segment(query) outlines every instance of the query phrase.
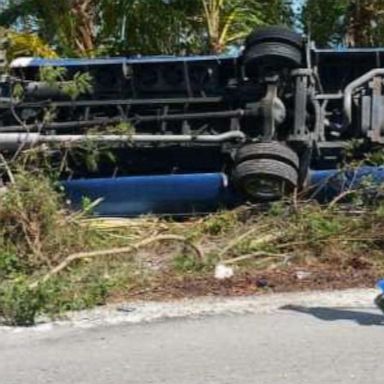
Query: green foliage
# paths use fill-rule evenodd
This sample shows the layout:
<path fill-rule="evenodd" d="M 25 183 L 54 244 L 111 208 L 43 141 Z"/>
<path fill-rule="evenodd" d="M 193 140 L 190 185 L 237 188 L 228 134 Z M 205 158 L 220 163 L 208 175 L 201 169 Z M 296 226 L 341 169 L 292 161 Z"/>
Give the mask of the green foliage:
<path fill-rule="evenodd" d="M 215 236 L 222 235 L 226 233 L 236 225 L 238 224 L 236 213 L 228 211 L 224 212 L 210 216 L 207 220 L 206 219 L 200 229 L 203 234 Z"/>
<path fill-rule="evenodd" d="M 72 79 L 66 79 L 67 75 L 67 69 L 63 67 L 55 67 L 48 66 L 44 67 L 40 67 L 40 80 L 47 83 L 50 87 L 55 88 L 61 91 L 68 96 L 73 100 L 77 99 L 80 95 L 92 92 L 92 82 L 93 80 L 90 74 L 86 72 L 82 73 L 79 72 L 75 73 Z"/>
<path fill-rule="evenodd" d="M 161 0 L 149 0 L 145 1 L 131 0 L 122 0 L 112 3 L 107 0 L 102 0 L 99 4 L 99 9 L 102 16 L 101 20 L 99 40 L 100 44 L 106 46 L 108 51 L 117 54 L 155 54 L 190 53 L 197 50 L 201 47 L 202 36 L 195 33 L 200 26 L 200 1 L 176 0 L 165 2 Z"/>
<path fill-rule="evenodd" d="M 343 155 L 348 163 L 354 159 L 359 157 L 359 155 L 363 149 L 361 141 L 356 139 L 352 139 L 348 141 L 347 140 Z"/>
<path fill-rule="evenodd" d="M 62 67 L 43 66 L 39 68 L 39 73 L 40 81 L 45 82 L 50 86 L 53 87 L 57 87 L 59 86 L 58 82 L 64 81 L 64 78 L 67 72 L 67 69 L 63 67 Z"/>
<path fill-rule="evenodd" d="M 259 6 L 262 12 L 262 16 L 263 24 L 278 25 L 282 25 L 293 26 L 295 23 L 295 13 L 294 6 L 297 2 L 294 0 L 259 0 Z"/>
<path fill-rule="evenodd" d="M 21 0 L 19 1 L 10 1 L 0 14 L 0 24 L 7 27 L 16 26 L 20 30 L 26 31 L 37 30 L 40 37 L 51 45 L 58 48 L 59 53 L 69 56 L 78 55 L 85 56 L 93 53 L 95 40 L 94 31 L 96 18 L 95 7 L 96 2 L 92 1 L 88 2 L 81 0 Z"/>
<path fill-rule="evenodd" d="M 365 162 L 367 165 L 374 166 L 383 166 L 384 164 L 384 150 L 381 148 L 378 149 L 373 151 L 365 154 Z"/>
<path fill-rule="evenodd" d="M 114 126 L 111 126 L 107 127 L 103 133 L 107 134 L 126 135 L 130 136 L 135 134 L 135 126 L 128 122 L 122 122 Z"/>
<path fill-rule="evenodd" d="M 56 317 L 61 315 L 68 311 L 75 311 L 88 309 L 96 306 L 105 305 L 110 289 L 112 288 L 107 280 L 99 273 L 86 274 L 82 279 L 72 281 L 71 279 L 61 278 L 57 278 L 45 284 L 44 285 L 44 292 L 48 299 L 44 305 L 43 311 L 52 317 Z"/>
<path fill-rule="evenodd" d="M 301 21 L 305 32 L 310 34 L 312 40 L 314 40 L 318 46 L 323 47 L 340 44 L 344 40 L 345 32 L 345 15 L 349 1 L 347 0 L 307 0 L 302 10 Z"/>
<path fill-rule="evenodd" d="M 24 95 L 24 90 L 23 86 L 19 83 L 15 83 L 12 88 L 12 97 L 17 101 L 21 100 Z"/>
<path fill-rule="evenodd" d="M 33 325 L 38 315 L 43 314 L 55 317 L 69 310 L 79 310 L 105 304 L 110 296 L 127 295 L 138 290 L 150 291 L 157 280 L 166 279 L 168 285 L 192 276 L 211 277 L 216 263 L 229 258 L 257 253 L 257 257 L 242 262 L 237 271 L 249 273 L 262 269 L 275 268 L 284 261 L 287 253 L 299 265 L 305 264 L 308 256 L 320 263 L 327 259 L 331 252 L 344 259 L 363 252 L 366 256 L 380 251 L 382 246 L 381 237 L 384 226 L 382 202 L 374 207 L 367 205 L 355 206 L 353 200 L 349 208 L 361 210 L 362 214 L 352 216 L 338 207 L 321 206 L 315 203 L 298 203 L 293 207 L 287 202 L 273 204 L 269 211 L 245 210 L 219 213 L 203 219 L 193 220 L 182 223 L 150 218 L 124 222 L 119 230 L 115 221 L 109 226 L 93 229 L 79 225 L 64 208 L 60 194 L 53 189 L 51 180 L 34 174 L 18 172 L 23 176 L 16 175 L 17 188 L 13 186 L 5 200 L 5 208 L 15 207 L 12 218 L 0 215 L 0 226 L 3 232 L 0 242 L 0 318 L 9 325 Z M 40 279 L 47 270 L 57 265 L 65 256 L 80 251 L 111 248 L 135 244 L 148 236 L 148 233 L 176 234 L 196 243 L 204 250 L 206 257 L 201 259 L 189 249 L 176 247 L 169 253 L 157 245 L 138 256 L 92 259 L 72 264 L 58 275 L 32 290 L 30 283 Z M 26 216 L 21 216 L 26 227 L 44 235 L 39 259 L 32 257 L 25 230 L 20 224 L 20 212 L 25 212 Z M 83 202 L 84 210 L 88 209 L 93 203 L 88 199 Z M 16 231 L 6 231 L 11 222 Z M 167 261 L 163 260 L 161 255 L 167 255 Z M 348 240 L 364 238 L 358 242 Z M 32 180 L 23 180 L 29 176 Z M 47 207 L 39 208 L 46 203 Z M 264 257 L 263 252 L 270 254 Z M 146 262 L 142 261 L 145 254 Z"/>
<path fill-rule="evenodd" d="M 278 201 L 272 203 L 269 208 L 268 214 L 273 217 L 280 217 L 286 213 L 287 209 L 287 203 L 284 201 Z"/>
<path fill-rule="evenodd" d="M 4 320 L 4 324 L 12 326 L 31 326 L 35 324 L 36 316 L 40 314 L 45 306 L 47 298 L 43 287 L 41 286 L 35 289 L 30 288 L 27 281 L 23 278 L 18 278 L 0 286 L 0 315 Z"/>
<path fill-rule="evenodd" d="M 346 45 L 353 47 L 358 46 L 379 46 L 383 44 L 384 40 L 384 29 L 383 25 L 384 19 L 384 0 L 353 0 L 349 2 L 346 14 Z"/>
<path fill-rule="evenodd" d="M 88 212 L 92 209 L 92 205 L 93 201 L 88 197 L 84 196 L 86 197 L 82 197 L 82 211 L 87 212 Z"/>
<path fill-rule="evenodd" d="M 300 223 L 303 227 L 303 230 L 307 237 L 315 240 L 322 239 L 337 235 L 341 233 L 345 227 L 343 224 L 343 218 L 333 214 L 332 212 L 326 212 L 319 208 L 309 207 L 301 212 L 298 219 Z"/>
<path fill-rule="evenodd" d="M 36 30 L 40 38 L 56 48 L 59 54 L 69 56 L 91 56 L 109 54 L 190 54 L 209 51 L 221 52 L 230 44 L 237 44 L 256 26 L 266 24 L 292 24 L 293 15 L 290 0 L 174 0 L 167 1 L 159 0 L 104 0 L 96 1 L 74 0 L 21 0 L 16 2 L 10 2 L 0 13 L 0 24 L 9 27 L 17 26 L 19 30 L 25 31 Z"/>
<path fill-rule="evenodd" d="M 103 145 L 95 142 L 91 140 L 87 140 L 79 146 L 75 148 L 71 149 L 69 156 L 75 164 L 85 164 L 86 168 L 89 172 L 98 172 L 100 164 L 108 164 L 106 163 L 114 164 L 116 161 L 115 155 L 109 146 L 105 144 Z"/>
<path fill-rule="evenodd" d="M 49 178 L 39 171 L 32 172 L 18 169 L 15 175 L 15 183 L 9 186 L 5 193 L 0 196 L 0 254 L 16 254 L 18 258 L 18 264 L 24 267 L 26 272 L 50 266 L 60 260 L 69 253 L 86 247 L 92 239 L 91 232 L 86 228 L 79 228 L 77 223 L 72 221 L 65 208 L 63 197 Z"/>
<path fill-rule="evenodd" d="M 23 269 L 21 265 L 20 266 L 20 261 L 16 254 L 5 249 L 2 249 L 0 255 L 0 280 L 2 280 L 14 274 L 19 272 Z"/>
<path fill-rule="evenodd" d="M 188 254 L 179 254 L 173 259 L 172 264 L 173 268 L 178 272 L 184 273 L 195 272 L 200 272 L 207 267 L 206 266 L 201 260 L 200 260 L 196 258 L 196 255 L 187 253 Z"/>
<path fill-rule="evenodd" d="M 92 76 L 88 73 L 76 73 L 71 81 L 67 82 L 63 84 L 62 91 L 69 96 L 72 100 L 76 100 L 80 95 L 90 93 L 92 90 Z"/>
<path fill-rule="evenodd" d="M 262 13 L 260 9 L 260 2 L 250 0 L 246 1 L 240 0 L 233 0 L 229 1 L 223 0 L 201 0 L 203 7 L 203 15 L 208 37 L 208 48 L 211 53 L 222 53 L 228 45 L 237 43 L 244 38 L 257 26 L 262 24 Z"/>
<path fill-rule="evenodd" d="M 316 41 L 319 46 L 326 46 L 342 44 L 350 47 L 361 46 L 379 46 L 383 44 L 384 40 L 384 29 L 383 25 L 384 17 L 384 0 L 307 0 L 303 8 L 301 16 L 301 21 L 305 31 L 310 33 L 312 39 Z"/>
<path fill-rule="evenodd" d="M 33 288 L 30 287 L 30 280 L 23 276 L 16 277 L 0 284 L 0 323 L 12 326 L 30 326 L 34 325 L 38 316 L 46 314 L 52 317 L 56 317 L 68 311 L 82 310 L 105 304 L 110 290 L 112 287 L 107 280 L 98 273 L 86 274 L 82 280 L 73 282 L 64 278 L 53 280 Z"/>
<path fill-rule="evenodd" d="M 105 41 L 111 41 L 111 50 L 126 53 L 156 54 L 160 53 L 171 54 L 190 54 L 198 52 L 222 52 L 229 44 L 237 44 L 253 29 L 259 25 L 277 23 L 289 23 L 292 19 L 292 13 L 289 1 L 281 0 L 213 0 L 198 0 L 194 1 L 182 0 L 173 0 L 166 2 L 159 0 L 138 1 L 132 0 L 121 0 L 111 5 L 109 1 L 102 2 L 100 8 L 104 16 L 101 33 Z M 108 3 L 107 7 L 102 3 Z M 114 40 L 110 37 L 114 35 Z"/>
<path fill-rule="evenodd" d="M 69 56 L 91 56 L 109 54 L 192 54 L 200 52 L 222 52 L 230 45 L 238 45 L 244 37 L 254 28 L 261 25 L 272 24 L 300 25 L 321 46 L 344 44 L 350 46 L 373 46 L 382 44 L 384 40 L 384 0 L 306 0 L 296 21 L 292 7 L 297 3 L 290 0 L 148 0 L 103 0 L 97 1 L 75 0 L 21 0 L 9 1 L 0 13 L 0 25 L 10 28 L 15 27 L 19 32 L 11 32 L 9 54 L 13 57 L 29 54 L 47 57 L 54 57 L 57 49 L 59 54 Z M 29 34 L 31 30 L 35 30 L 38 34 Z"/>
<path fill-rule="evenodd" d="M 18 30 L 17 31 L 0 27 L 0 49 L 6 51 L 6 57 L 9 62 L 17 57 L 24 56 L 35 56 L 47 58 L 56 58 L 57 56 L 56 52 L 44 41 L 37 35 L 28 31 L 23 32 Z"/>

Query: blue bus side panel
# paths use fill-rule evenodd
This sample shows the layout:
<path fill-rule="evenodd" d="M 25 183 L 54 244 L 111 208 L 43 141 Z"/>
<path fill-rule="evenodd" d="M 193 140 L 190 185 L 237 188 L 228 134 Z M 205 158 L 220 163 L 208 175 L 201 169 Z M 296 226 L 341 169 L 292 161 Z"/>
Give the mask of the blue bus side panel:
<path fill-rule="evenodd" d="M 84 196 L 94 200 L 102 198 L 104 200 L 95 208 L 95 214 L 99 216 L 135 216 L 149 214 L 162 214 L 177 215 L 212 212 L 225 207 L 232 205 L 236 202 L 236 197 L 227 184 L 227 179 L 225 175 L 218 173 L 202 174 L 155 176 L 125 177 L 110 179 L 89 179 L 70 181 L 63 183 L 68 196 L 76 210 L 80 208 Z"/>
<path fill-rule="evenodd" d="M 242 199 L 228 184 L 226 175 L 219 173 L 211 173 L 207 174 L 199 174 L 127 177 L 103 179 L 88 179 L 63 182 L 67 195 L 75 209 L 81 209 L 83 197 L 87 197 L 92 200 L 103 199 L 93 212 L 98 216 L 120 217 L 125 216 L 136 216 L 149 214 L 166 215 L 187 215 L 213 212 L 223 208 L 231 208 L 242 203 Z M 316 171 L 312 172 L 310 179 L 310 194 L 321 201 L 328 201 L 343 191 L 349 188 L 355 188 L 364 181 L 369 180 L 373 183 L 380 184 L 384 183 L 384 167 L 364 167 L 357 170 L 346 172 L 341 172 L 336 170 Z"/>

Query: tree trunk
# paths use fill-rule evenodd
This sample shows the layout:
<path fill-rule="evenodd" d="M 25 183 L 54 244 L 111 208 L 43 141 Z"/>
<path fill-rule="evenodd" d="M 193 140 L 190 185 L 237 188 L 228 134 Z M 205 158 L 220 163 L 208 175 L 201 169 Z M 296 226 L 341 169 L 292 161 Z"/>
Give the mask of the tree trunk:
<path fill-rule="evenodd" d="M 75 21 L 75 31 L 74 29 L 75 41 L 76 47 L 81 55 L 86 55 L 95 50 L 95 40 L 96 30 L 95 25 L 96 13 L 95 6 L 96 8 L 95 0 L 74 0 L 71 9 L 71 13 Z"/>

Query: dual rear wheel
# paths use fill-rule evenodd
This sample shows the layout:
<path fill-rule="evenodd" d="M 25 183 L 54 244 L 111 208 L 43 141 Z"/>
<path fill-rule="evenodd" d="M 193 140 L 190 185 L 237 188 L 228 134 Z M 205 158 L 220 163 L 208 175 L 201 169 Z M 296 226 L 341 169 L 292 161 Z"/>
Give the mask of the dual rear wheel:
<path fill-rule="evenodd" d="M 284 144 L 275 142 L 269 143 L 255 143 L 246 145 L 239 150 L 235 158 L 235 166 L 233 174 L 233 179 L 235 184 L 241 193 L 250 201 L 271 201 L 278 200 L 289 194 L 291 194 L 298 185 L 299 173 L 299 159 L 296 153 Z"/>
<path fill-rule="evenodd" d="M 256 30 L 247 37 L 245 44 L 245 48 L 243 54 L 243 63 L 246 75 L 251 78 L 257 77 L 262 74 L 279 72 L 286 69 L 290 70 L 304 66 L 304 42 L 301 35 L 284 27 L 265 27 Z"/>

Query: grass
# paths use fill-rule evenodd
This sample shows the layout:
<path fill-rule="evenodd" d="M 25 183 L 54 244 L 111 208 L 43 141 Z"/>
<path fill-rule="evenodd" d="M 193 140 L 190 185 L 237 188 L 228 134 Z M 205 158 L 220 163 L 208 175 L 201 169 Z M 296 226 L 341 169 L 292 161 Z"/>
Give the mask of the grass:
<path fill-rule="evenodd" d="M 137 219 L 105 220 L 88 217 L 84 212 L 70 212 L 62 192 L 45 172 L 15 168 L 13 182 L 0 197 L 0 317 L 5 324 L 30 326 L 34 324 L 39 315 L 57 317 L 70 310 L 86 309 L 124 297 L 134 297 L 139 292 L 152 292 L 181 284 L 184 280 L 212 282 L 215 267 L 219 262 L 237 266 L 236 274 L 283 269 L 293 266 L 335 266 L 341 270 L 356 265 L 367 265 L 379 272 L 383 270 L 382 258 L 384 222 L 384 204 L 379 200 L 373 205 L 364 200 L 364 194 L 359 192 L 357 203 L 352 202 L 347 205 L 321 205 L 315 202 L 292 203 L 288 201 L 272 204 L 269 208 L 243 207 L 233 211 L 220 212 L 204 218 L 194 218 L 184 222 L 175 222 L 152 217 L 144 217 Z M 44 278 L 53 269 L 78 252 L 86 253 L 83 258 L 72 261 L 57 273 Z M 86 252 L 100 252 L 96 258 Z M 89 201 L 84 208 L 89 211 Z"/>

